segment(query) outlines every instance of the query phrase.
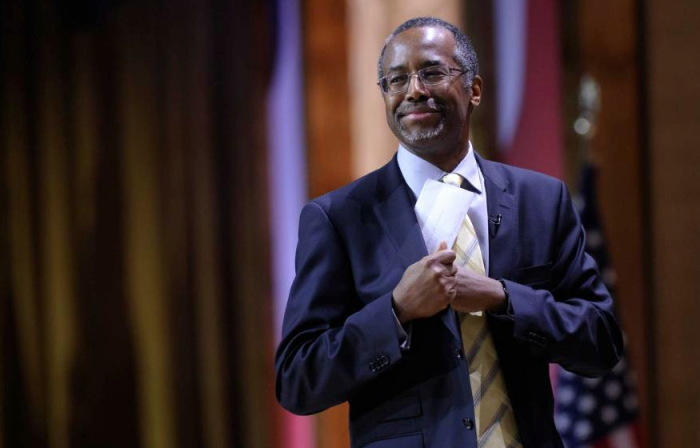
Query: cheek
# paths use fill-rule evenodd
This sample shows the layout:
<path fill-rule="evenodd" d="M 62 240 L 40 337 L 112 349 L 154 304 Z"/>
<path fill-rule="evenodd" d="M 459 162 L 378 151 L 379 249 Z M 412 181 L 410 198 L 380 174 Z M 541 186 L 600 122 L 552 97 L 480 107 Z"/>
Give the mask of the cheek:
<path fill-rule="evenodd" d="M 461 98 L 453 104 L 454 110 L 454 117 L 461 121 L 465 121 L 468 116 L 468 110 L 470 106 L 469 99 Z"/>
<path fill-rule="evenodd" d="M 387 114 L 388 115 L 392 115 L 398 106 L 398 102 L 394 96 L 385 96 L 384 98 L 385 110 Z"/>
<path fill-rule="evenodd" d="M 461 120 L 463 121 L 467 120 L 469 113 L 469 109 L 470 105 L 467 101 L 467 103 L 462 104 L 459 111 Z"/>
<path fill-rule="evenodd" d="M 390 126 L 391 126 L 395 119 L 395 111 L 398 106 L 397 102 L 390 99 L 385 99 L 385 109 L 386 119 Z"/>

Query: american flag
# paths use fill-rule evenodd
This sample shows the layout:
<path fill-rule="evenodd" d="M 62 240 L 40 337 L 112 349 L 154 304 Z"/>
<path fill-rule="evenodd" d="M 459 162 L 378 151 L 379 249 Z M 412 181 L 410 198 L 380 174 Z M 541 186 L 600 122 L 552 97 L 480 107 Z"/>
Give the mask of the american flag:
<path fill-rule="evenodd" d="M 555 423 L 567 448 L 639 448 L 643 446 L 640 433 L 638 399 L 635 390 L 635 378 L 627 359 L 623 358 L 619 364 L 609 373 L 601 378 L 584 378 L 557 367 L 555 371 Z M 596 169 L 589 163 L 583 170 L 580 194 L 576 201 L 587 236 L 587 251 L 597 262 L 604 280 L 610 291 L 614 293 L 615 273 L 610 264 L 606 243 L 602 233 L 596 203 Z"/>

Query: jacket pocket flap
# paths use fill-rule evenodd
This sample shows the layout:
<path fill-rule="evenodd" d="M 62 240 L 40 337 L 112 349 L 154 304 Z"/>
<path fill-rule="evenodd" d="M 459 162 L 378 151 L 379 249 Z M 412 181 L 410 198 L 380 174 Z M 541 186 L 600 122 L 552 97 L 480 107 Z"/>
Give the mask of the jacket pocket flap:
<path fill-rule="evenodd" d="M 422 414 L 421 404 L 418 395 L 402 395 L 389 400 L 378 407 L 375 411 L 379 422 L 418 417 Z"/>
<path fill-rule="evenodd" d="M 363 446 L 362 448 L 424 448 L 423 436 L 422 433 L 415 433 L 413 434 L 407 434 L 373 441 Z"/>
<path fill-rule="evenodd" d="M 552 262 L 541 265 L 518 269 L 515 271 L 516 277 L 516 281 L 524 285 L 531 285 L 549 282 L 551 279 L 551 274 Z"/>

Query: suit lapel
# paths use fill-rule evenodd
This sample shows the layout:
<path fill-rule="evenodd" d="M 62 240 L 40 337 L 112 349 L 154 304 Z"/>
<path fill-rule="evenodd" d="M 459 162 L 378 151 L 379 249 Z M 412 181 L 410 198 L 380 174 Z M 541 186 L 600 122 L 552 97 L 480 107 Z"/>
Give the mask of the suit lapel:
<path fill-rule="evenodd" d="M 400 172 L 395 156 L 384 168 L 385 172 L 378 176 L 377 193 L 377 201 L 373 206 L 384 231 L 394 246 L 405 269 L 428 254 L 414 210 L 414 204 L 407 186 Z"/>
<path fill-rule="evenodd" d="M 515 264 L 517 253 L 518 231 L 515 197 L 508 190 L 509 183 L 503 176 L 497 164 L 484 160 L 476 153 L 477 160 L 484 176 L 487 196 L 487 208 L 489 224 L 489 276 L 493 278 L 502 278 L 510 276 L 510 271 Z"/>

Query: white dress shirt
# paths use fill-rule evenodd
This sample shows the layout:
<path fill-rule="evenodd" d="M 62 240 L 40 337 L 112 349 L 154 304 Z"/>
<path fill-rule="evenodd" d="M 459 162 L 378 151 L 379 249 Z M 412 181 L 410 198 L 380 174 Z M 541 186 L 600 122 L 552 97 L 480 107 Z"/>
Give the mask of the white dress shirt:
<path fill-rule="evenodd" d="M 483 176 L 475 158 L 473 147 L 469 141 L 469 150 L 465 157 L 452 172 L 459 174 L 467 181 L 463 188 L 474 196 L 468 214 L 475 228 L 483 259 L 486 273 L 488 275 L 489 265 L 488 219 L 486 193 Z M 399 144 L 397 160 L 401 173 L 417 199 L 425 183 L 429 178 L 438 181 L 448 173 L 414 154 Z"/>

